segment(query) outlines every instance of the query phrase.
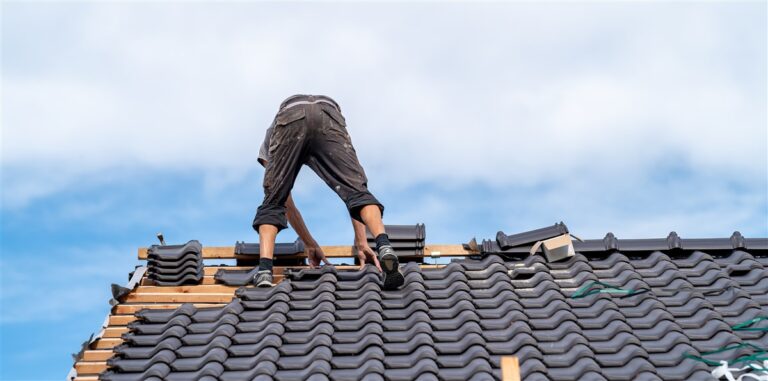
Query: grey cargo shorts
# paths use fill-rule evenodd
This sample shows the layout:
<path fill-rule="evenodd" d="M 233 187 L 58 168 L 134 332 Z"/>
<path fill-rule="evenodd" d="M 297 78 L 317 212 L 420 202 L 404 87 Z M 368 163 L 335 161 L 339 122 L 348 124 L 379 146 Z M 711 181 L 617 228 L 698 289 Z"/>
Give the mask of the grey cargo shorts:
<path fill-rule="evenodd" d="M 385 207 L 367 190 L 367 179 L 363 169 L 359 162 L 347 131 L 345 119 L 337 108 L 327 103 L 319 103 L 297 105 L 280 111 L 276 115 L 269 147 L 269 159 L 267 163 L 263 181 L 264 199 L 253 221 L 253 228 L 258 231 L 259 225 L 266 224 L 275 226 L 280 230 L 287 228 L 285 204 L 302 165 L 306 164 L 331 188 L 335 191 L 344 202 L 352 218 L 362 222 L 360 211 L 365 205 L 377 205 L 383 213 Z"/>

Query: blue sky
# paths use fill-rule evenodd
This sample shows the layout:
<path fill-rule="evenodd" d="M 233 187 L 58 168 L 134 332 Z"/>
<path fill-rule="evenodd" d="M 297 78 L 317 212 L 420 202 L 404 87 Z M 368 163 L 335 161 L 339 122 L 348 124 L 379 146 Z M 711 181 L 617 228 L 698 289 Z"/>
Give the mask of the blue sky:
<path fill-rule="evenodd" d="M 159 230 L 173 243 L 197 238 L 205 245 L 232 245 L 236 240 L 257 241 L 249 224 L 260 201 L 262 170 L 256 161 L 258 147 L 280 101 L 291 93 L 328 93 L 340 102 L 373 192 L 386 204 L 385 222 L 395 224 L 426 223 L 430 243 L 455 243 L 544 226 L 562 220 L 580 237 L 601 238 L 609 230 L 621 238 L 665 237 L 672 229 L 684 237 L 728 237 L 736 229 L 748 237 L 768 237 L 768 118 L 765 2 L 469 3 L 211 3 L 195 2 L 36 3 L 2 2 L 2 179 L 0 285 L 0 379 L 62 379 L 71 367 L 70 355 L 100 325 L 108 311 L 109 283 L 126 283 L 128 272 L 138 263 L 135 248 L 153 243 Z M 309 170 L 302 171 L 293 194 L 312 232 L 323 245 L 352 243 L 352 232 L 343 204 Z M 296 235 L 286 230 L 278 240 L 291 241 Z"/>

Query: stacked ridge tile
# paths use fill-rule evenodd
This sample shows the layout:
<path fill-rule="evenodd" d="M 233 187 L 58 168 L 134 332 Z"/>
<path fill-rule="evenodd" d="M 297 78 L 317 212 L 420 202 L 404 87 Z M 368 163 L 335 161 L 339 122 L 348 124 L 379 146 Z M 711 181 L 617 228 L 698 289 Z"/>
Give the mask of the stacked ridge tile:
<path fill-rule="evenodd" d="M 155 284 L 162 286 L 169 286 L 190 285 L 199 284 L 203 278 L 203 269 L 202 246 L 197 240 L 192 240 L 183 245 L 153 245 L 148 249 L 147 256 L 147 275 L 149 279 L 153 280 Z"/>
<path fill-rule="evenodd" d="M 389 238 L 391 245 L 398 256 L 405 257 L 422 257 L 424 253 L 424 249 L 426 244 L 426 230 L 424 224 L 416 224 L 414 225 L 385 225 L 385 230 Z M 367 234 L 367 243 L 374 251 L 376 248 L 375 237 L 368 231 Z"/>

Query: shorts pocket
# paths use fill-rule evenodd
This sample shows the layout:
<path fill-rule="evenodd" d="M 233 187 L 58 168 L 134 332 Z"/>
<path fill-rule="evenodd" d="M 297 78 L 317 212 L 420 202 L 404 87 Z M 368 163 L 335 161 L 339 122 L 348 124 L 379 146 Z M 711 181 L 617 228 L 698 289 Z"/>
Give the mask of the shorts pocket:
<path fill-rule="evenodd" d="M 346 124 L 345 119 L 341 113 L 334 108 L 329 106 L 322 106 L 322 110 L 327 114 L 337 123 L 343 127 L 346 127 Z"/>
<path fill-rule="evenodd" d="M 305 109 L 302 107 L 294 108 L 282 111 L 277 115 L 275 122 L 276 126 L 280 126 L 287 125 L 294 122 L 304 118 L 306 114 L 305 113 Z"/>

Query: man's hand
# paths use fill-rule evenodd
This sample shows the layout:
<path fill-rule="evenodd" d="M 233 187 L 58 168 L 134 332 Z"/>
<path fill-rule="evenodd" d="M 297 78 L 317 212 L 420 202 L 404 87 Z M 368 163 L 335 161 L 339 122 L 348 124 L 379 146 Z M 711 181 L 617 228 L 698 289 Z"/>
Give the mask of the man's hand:
<path fill-rule="evenodd" d="M 370 263 L 374 264 L 379 271 L 382 271 L 378 258 L 376 254 L 368 245 L 367 241 L 362 241 L 355 239 L 354 249 L 360 262 L 360 270 L 364 269 L 366 263 Z"/>
<path fill-rule="evenodd" d="M 329 261 L 325 256 L 320 246 L 315 242 L 312 244 L 305 244 L 304 252 L 308 259 L 309 265 L 312 269 L 320 267 L 321 262 L 327 265 L 332 265 Z"/>

